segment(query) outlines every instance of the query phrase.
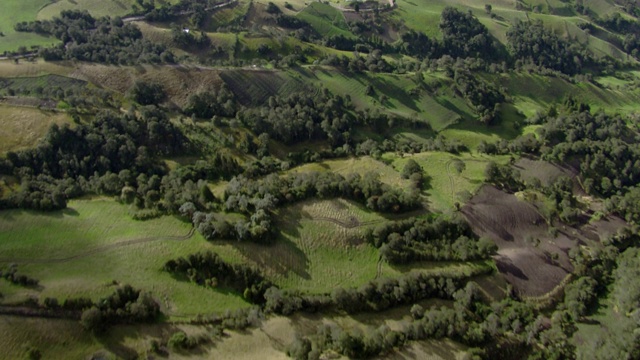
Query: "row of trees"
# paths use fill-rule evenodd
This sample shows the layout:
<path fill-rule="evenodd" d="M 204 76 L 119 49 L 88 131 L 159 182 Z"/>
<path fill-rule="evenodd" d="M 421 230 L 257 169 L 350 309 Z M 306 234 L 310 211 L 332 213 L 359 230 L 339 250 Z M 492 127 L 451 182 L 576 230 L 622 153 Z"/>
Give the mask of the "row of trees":
<path fill-rule="evenodd" d="M 349 313 L 376 312 L 383 311 L 400 305 L 411 304 L 427 298 L 453 299 L 454 293 L 465 285 L 470 277 L 488 273 L 493 270 L 488 267 L 479 267 L 470 274 L 459 274 L 437 275 L 419 272 L 411 272 L 397 278 L 384 278 L 371 281 L 357 288 L 336 288 L 329 294 L 310 295 L 294 290 L 271 288 L 264 295 L 266 300 L 264 307 L 265 311 L 278 314 L 289 315 L 297 311 L 314 312 L 329 309 L 335 309 Z"/>
<path fill-rule="evenodd" d="M 14 264 L 5 269 L 0 269 L 0 276 L 6 280 L 14 284 L 22 286 L 37 286 L 39 282 L 38 280 L 30 277 L 26 275 L 18 273 L 18 266 Z"/>
<path fill-rule="evenodd" d="M 463 261 L 489 258 L 498 248 L 487 238 L 478 239 L 469 226 L 461 217 L 455 216 L 450 219 L 440 216 L 434 218 L 412 218 L 405 220 L 389 222 L 368 230 L 365 236 L 368 242 L 380 249 L 381 257 L 392 264 L 405 264 L 416 261 L 441 261 L 446 260 Z"/>
<path fill-rule="evenodd" d="M 191 281 L 203 286 L 214 288 L 220 287 L 225 288 L 230 288 L 243 294 L 244 298 L 254 303 L 261 304 L 265 301 L 264 295 L 266 290 L 274 285 L 271 282 L 265 279 L 258 271 L 245 265 L 239 264 L 229 264 L 221 259 L 217 254 L 210 251 L 207 251 L 167 261 L 164 266 L 164 270 L 173 274 L 186 277 Z"/>
<path fill-rule="evenodd" d="M 144 293 L 131 287 L 130 285 L 125 285 L 120 287 L 112 294 L 102 299 L 86 310 L 82 313 L 80 323 L 88 330 L 95 332 L 103 331 L 110 325 L 121 323 L 130 323 L 151 322 L 157 319 L 160 314 L 160 308 L 157 302 L 153 299 L 149 293 Z"/>

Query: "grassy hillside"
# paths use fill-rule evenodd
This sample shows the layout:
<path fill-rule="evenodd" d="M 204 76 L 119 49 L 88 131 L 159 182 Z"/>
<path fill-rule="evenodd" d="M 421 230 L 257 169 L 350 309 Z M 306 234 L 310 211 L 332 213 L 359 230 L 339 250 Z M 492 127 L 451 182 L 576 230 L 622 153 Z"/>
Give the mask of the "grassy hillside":
<path fill-rule="evenodd" d="M 330 5 L 317 2 L 313 2 L 296 16 L 309 23 L 313 28 L 317 32 L 321 35 L 327 37 L 341 35 L 350 38 L 355 37 L 348 29 L 344 16 L 341 12 Z"/>
<path fill-rule="evenodd" d="M 29 49 L 33 46 L 51 45 L 59 42 L 55 39 L 49 38 L 32 33 L 21 33 L 15 32 L 14 27 L 15 24 L 22 21 L 34 21 L 38 12 L 43 8 L 51 4 L 52 0 L 6 0 L 2 2 L 2 11 L 0 11 L 0 32 L 4 35 L 0 37 L 0 53 L 7 51 L 14 51 L 23 46 Z"/>
<path fill-rule="evenodd" d="M 476 192 L 485 181 L 484 171 L 487 164 L 491 161 L 504 164 L 509 160 L 508 156 L 493 156 L 466 154 L 456 155 L 440 152 L 426 152 L 417 154 L 399 157 L 394 154 L 385 154 L 384 159 L 391 162 L 392 166 L 400 173 L 409 159 L 415 160 L 423 169 L 426 179 L 425 191 L 427 203 L 430 210 L 436 212 L 444 212 L 452 210 L 456 202 L 462 203 L 466 201 L 465 197 Z M 464 163 L 464 170 L 458 172 L 454 164 L 457 160 Z"/>
<path fill-rule="evenodd" d="M 21 272 L 40 280 L 41 289 L 25 289 L 0 280 L 0 291 L 8 302 L 17 301 L 31 295 L 61 298 L 87 296 L 95 300 L 112 292 L 113 282 L 124 283 L 152 292 L 169 316 L 186 316 L 247 306 L 240 296 L 203 288 L 186 282 L 176 280 L 160 269 L 167 260 L 206 249 L 214 250 L 232 261 L 239 259 L 239 254 L 230 245 L 213 245 L 205 241 L 197 234 L 183 241 L 173 239 L 187 235 L 191 226 L 176 219 L 167 217 L 141 222 L 132 220 L 127 214 L 127 208 L 112 201 L 98 199 L 71 201 L 67 210 L 46 214 L 23 211 L 5 211 L 0 213 L 0 241 L 3 245 L 2 265 L 17 263 Z"/>

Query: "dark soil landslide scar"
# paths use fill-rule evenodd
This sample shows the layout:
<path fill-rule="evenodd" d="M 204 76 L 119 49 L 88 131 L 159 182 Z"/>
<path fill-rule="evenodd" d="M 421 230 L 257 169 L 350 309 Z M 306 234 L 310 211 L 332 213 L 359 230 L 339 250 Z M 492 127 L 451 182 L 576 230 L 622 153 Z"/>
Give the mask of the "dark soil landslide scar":
<path fill-rule="evenodd" d="M 460 209 L 474 231 L 480 236 L 486 236 L 493 240 L 499 249 L 495 259 L 498 269 L 520 295 L 527 296 L 541 296 L 554 289 L 564 278 L 573 269 L 568 257 L 568 252 L 570 248 L 577 245 L 579 241 L 569 238 L 564 232 L 555 238 L 548 234 L 548 225 L 532 204 L 519 200 L 515 195 L 506 193 L 491 186 L 484 186 L 472 200 Z M 540 240 L 535 242 L 530 239 Z"/>

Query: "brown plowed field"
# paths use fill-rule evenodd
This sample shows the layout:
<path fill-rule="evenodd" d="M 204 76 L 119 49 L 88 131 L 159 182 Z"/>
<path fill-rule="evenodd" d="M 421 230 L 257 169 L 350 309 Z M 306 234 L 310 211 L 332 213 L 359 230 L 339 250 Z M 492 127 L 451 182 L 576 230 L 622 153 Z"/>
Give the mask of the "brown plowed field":
<path fill-rule="evenodd" d="M 556 237 L 549 234 L 549 226 L 533 205 L 520 200 L 514 195 L 499 190 L 492 186 L 485 185 L 461 210 L 477 235 L 490 237 L 499 247 L 498 253 L 494 258 L 500 272 L 521 296 L 531 297 L 544 295 L 555 288 L 573 269 L 568 256 L 569 250 L 577 245 L 598 242 L 607 237 L 626 225 L 620 218 L 610 217 L 589 223 L 579 227 L 571 227 L 561 223 L 553 223 L 558 232 Z"/>

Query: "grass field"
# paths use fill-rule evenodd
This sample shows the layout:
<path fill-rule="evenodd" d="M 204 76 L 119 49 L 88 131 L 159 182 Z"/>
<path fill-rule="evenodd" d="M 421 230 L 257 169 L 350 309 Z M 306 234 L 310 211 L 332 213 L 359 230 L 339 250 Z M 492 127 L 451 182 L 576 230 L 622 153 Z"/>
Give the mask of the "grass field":
<path fill-rule="evenodd" d="M 449 211 L 453 209 L 455 202 L 464 203 L 465 199 L 461 198 L 461 192 L 475 193 L 483 183 L 485 179 L 484 171 L 489 161 L 494 161 L 498 163 L 505 163 L 509 160 L 509 156 L 498 156 L 476 155 L 466 153 L 461 155 L 457 155 L 441 152 L 427 152 L 399 157 L 391 152 L 383 155 L 384 160 L 392 161 L 392 165 L 397 171 L 401 171 L 408 160 L 413 159 L 422 167 L 427 177 L 425 192 L 429 209 L 433 211 Z M 452 163 L 457 160 L 464 162 L 465 168 L 462 172 L 458 173 Z"/>
<path fill-rule="evenodd" d="M 4 154 L 8 151 L 14 151 L 34 147 L 44 136 L 52 124 L 62 124 L 70 121 L 69 117 L 64 113 L 55 112 L 40 110 L 32 108 L 7 106 L 0 104 L 0 154 Z"/>
<path fill-rule="evenodd" d="M 433 129 L 441 130 L 455 123 L 461 118 L 474 118 L 473 111 L 469 108 L 464 100 L 453 96 L 448 87 L 450 81 L 441 77 L 439 73 L 425 74 L 425 84 L 437 92 L 430 93 L 424 90 L 417 96 L 410 95 L 409 90 L 418 86 L 412 78 L 412 75 L 376 74 L 355 75 L 320 67 L 315 67 L 300 73 L 312 81 L 317 82 L 335 94 L 350 95 L 357 108 L 373 107 L 389 113 L 409 118 L 417 116 L 430 124 Z M 376 93 L 372 96 L 365 95 L 367 85 L 371 85 Z M 388 98 L 383 104 L 379 103 L 383 95 Z"/>
<path fill-rule="evenodd" d="M 514 101 L 515 107 L 527 116 L 532 116 L 537 110 L 546 110 L 549 105 L 562 102 L 566 96 L 570 95 L 577 99 L 590 105 L 593 112 L 600 109 L 611 112 L 629 113 L 640 109 L 640 94 L 637 90 L 619 89 L 605 89 L 589 83 L 572 84 L 560 78 L 518 73 L 496 75 L 486 75 L 487 79 L 507 88 Z"/>
<path fill-rule="evenodd" d="M 317 33 L 324 37 L 328 37 L 340 35 L 344 36 L 348 38 L 353 38 L 354 36 L 348 29 L 344 16 L 341 12 L 330 5 L 317 2 L 313 2 L 298 14 L 297 17 L 309 23 Z"/>
<path fill-rule="evenodd" d="M 96 17 L 111 16 L 109 17 L 124 16 L 132 13 L 132 6 L 136 5 L 139 9 L 140 7 L 135 0 L 61 0 L 56 2 L 46 1 L 51 3 L 40 10 L 37 14 L 37 18 L 41 20 L 46 19 L 50 19 L 59 15 L 62 10 L 87 10 L 92 16 Z M 177 3 L 179 0 L 164 0 L 155 2 L 159 7 L 163 4 L 170 4 Z"/>
<path fill-rule="evenodd" d="M 7 51 L 14 51 L 23 46 L 29 49 L 33 46 L 41 46 L 54 44 L 58 42 L 56 39 L 46 37 L 31 33 L 19 33 L 14 30 L 14 25 L 19 22 L 36 20 L 36 14 L 44 7 L 50 4 L 52 0 L 3 0 L 0 15 L 0 32 L 4 34 L 0 39 L 0 53 Z"/>
<path fill-rule="evenodd" d="M 207 249 L 215 251 L 230 261 L 239 261 L 240 255 L 231 245 L 207 243 L 197 234 L 185 241 L 161 240 L 167 236 L 184 236 L 191 226 L 174 218 L 167 217 L 141 222 L 134 221 L 128 215 L 127 207 L 109 200 L 95 199 L 71 201 L 67 210 L 45 214 L 15 210 L 0 212 L 0 245 L 4 264 L 26 260 L 64 259 L 99 249 L 95 253 L 59 262 L 26 263 L 19 266 L 20 271 L 39 280 L 42 288 L 26 289 L 0 281 L 0 291 L 5 297 L 5 301 L 17 301 L 29 295 L 35 295 L 43 299 L 48 296 L 62 299 L 75 296 L 89 296 L 95 300 L 112 292 L 112 282 L 127 283 L 150 292 L 161 302 L 164 312 L 170 316 L 190 316 L 199 313 L 209 313 L 242 307 L 248 305 L 238 296 L 208 289 L 174 279 L 160 269 L 167 260 Z M 117 247 L 115 243 L 146 238 L 151 241 Z"/>

